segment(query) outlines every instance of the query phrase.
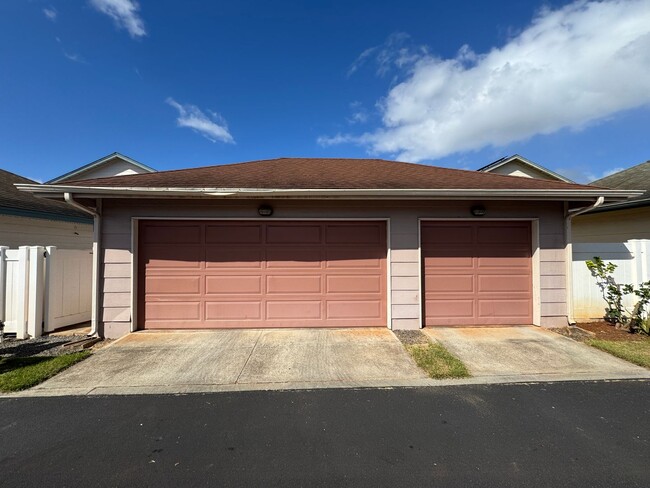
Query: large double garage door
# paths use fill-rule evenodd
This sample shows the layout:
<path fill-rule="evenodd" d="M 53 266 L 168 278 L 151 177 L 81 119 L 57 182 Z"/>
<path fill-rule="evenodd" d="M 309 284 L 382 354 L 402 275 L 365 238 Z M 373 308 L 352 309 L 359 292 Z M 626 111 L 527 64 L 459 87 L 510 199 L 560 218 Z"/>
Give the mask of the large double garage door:
<path fill-rule="evenodd" d="M 149 220 L 139 222 L 138 245 L 138 328 L 155 329 L 180 328 L 332 327 L 387 326 L 387 230 L 385 221 L 175 221 Z M 422 221 L 420 231 L 423 326 L 532 324 L 531 222 L 461 221 Z"/>
<path fill-rule="evenodd" d="M 328 327 L 387 326 L 386 222 L 382 221 L 355 222 L 295 221 L 141 221 L 138 234 L 139 252 L 139 328 L 157 329 L 176 328 Z"/>

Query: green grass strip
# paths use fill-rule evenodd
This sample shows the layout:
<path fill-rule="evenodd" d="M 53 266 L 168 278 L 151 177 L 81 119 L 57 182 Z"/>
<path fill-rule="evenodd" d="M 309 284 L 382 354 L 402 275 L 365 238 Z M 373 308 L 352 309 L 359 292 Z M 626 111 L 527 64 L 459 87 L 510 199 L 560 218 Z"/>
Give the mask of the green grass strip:
<path fill-rule="evenodd" d="M 442 344 L 436 343 L 427 343 L 429 344 L 407 345 L 405 346 L 419 367 L 425 371 L 430 377 L 436 379 L 465 378 L 470 376 L 469 371 L 462 361 L 448 351 Z"/>
<path fill-rule="evenodd" d="M 5 392 L 10 392 L 24 390 L 40 383 L 62 371 L 72 365 L 88 357 L 91 353 L 88 351 L 83 351 L 52 357 L 43 357 L 39 356 L 6 358 L 0 359 L 0 391 Z"/>
<path fill-rule="evenodd" d="M 650 368 L 650 339 L 641 341 L 613 341 L 597 339 L 590 339 L 588 344 L 622 359 L 643 367 Z"/>

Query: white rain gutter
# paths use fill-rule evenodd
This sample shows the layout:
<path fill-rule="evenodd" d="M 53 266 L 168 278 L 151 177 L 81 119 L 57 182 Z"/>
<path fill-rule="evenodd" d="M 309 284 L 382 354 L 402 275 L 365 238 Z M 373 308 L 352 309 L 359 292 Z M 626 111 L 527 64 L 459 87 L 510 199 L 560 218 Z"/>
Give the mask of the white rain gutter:
<path fill-rule="evenodd" d="M 565 237 L 566 241 L 565 250 L 566 276 L 567 315 L 569 325 L 577 324 L 574 318 L 573 301 L 573 265 L 572 230 L 572 219 L 577 216 L 592 210 L 600 206 L 604 203 L 605 196 L 599 196 L 595 202 L 590 206 L 574 209 L 567 210 L 565 217 Z"/>
<path fill-rule="evenodd" d="M 642 195 L 643 191 L 628 190 L 592 189 L 466 189 L 321 189 L 271 189 L 249 188 L 176 188 L 154 187 L 90 187 L 62 185 L 15 184 L 17 189 L 42 196 L 56 197 L 68 192 L 84 197 L 93 198 L 105 196 L 115 198 L 123 197 L 172 198 L 184 197 L 205 198 L 326 198 L 361 199 L 393 198 L 408 199 L 463 199 L 470 198 L 493 199 L 510 198 L 533 199 L 564 199 L 569 198 L 579 200 L 604 196 L 611 198 L 629 198 Z"/>
<path fill-rule="evenodd" d="M 100 288 L 99 283 L 99 278 L 101 247 L 101 199 L 97 199 L 97 206 L 96 210 L 87 207 L 75 201 L 71 193 L 65 191 L 64 196 L 65 202 L 77 209 L 93 216 L 93 246 L 92 251 L 93 255 L 92 274 L 92 280 L 91 321 L 91 329 L 88 336 L 93 337 L 99 337 L 99 311 L 100 297 L 99 292 Z"/>

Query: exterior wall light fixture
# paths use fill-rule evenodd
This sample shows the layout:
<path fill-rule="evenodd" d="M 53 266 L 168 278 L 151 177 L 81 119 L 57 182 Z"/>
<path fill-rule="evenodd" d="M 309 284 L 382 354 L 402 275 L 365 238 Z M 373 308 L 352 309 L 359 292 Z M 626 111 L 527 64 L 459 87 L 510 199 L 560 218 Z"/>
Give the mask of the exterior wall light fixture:
<path fill-rule="evenodd" d="M 474 205 L 476 206 L 472 206 L 470 210 L 472 215 L 477 217 L 481 217 L 485 215 L 486 215 L 486 208 L 482 205 Z"/>
<path fill-rule="evenodd" d="M 260 205 L 258 209 L 258 213 L 260 216 L 267 217 L 271 216 L 273 213 L 273 208 L 269 205 Z"/>

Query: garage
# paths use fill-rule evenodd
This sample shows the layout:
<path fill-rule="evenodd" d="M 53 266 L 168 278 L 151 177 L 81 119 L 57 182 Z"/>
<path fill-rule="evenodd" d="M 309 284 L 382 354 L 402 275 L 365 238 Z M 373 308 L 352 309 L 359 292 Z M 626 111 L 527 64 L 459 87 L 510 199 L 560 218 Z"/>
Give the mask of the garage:
<path fill-rule="evenodd" d="M 532 324 L 533 314 L 531 223 L 527 221 L 422 221 L 421 226 L 421 253 L 423 284 L 424 326 L 475 325 L 517 325 Z"/>
<path fill-rule="evenodd" d="M 218 220 L 202 221 L 140 220 L 138 226 L 138 329 L 301 327 L 326 327 L 387 326 L 386 221 L 255 221 Z"/>

